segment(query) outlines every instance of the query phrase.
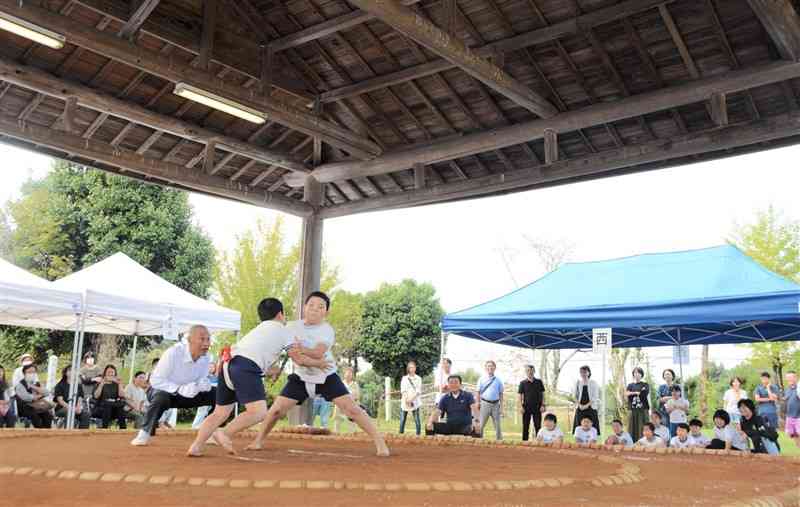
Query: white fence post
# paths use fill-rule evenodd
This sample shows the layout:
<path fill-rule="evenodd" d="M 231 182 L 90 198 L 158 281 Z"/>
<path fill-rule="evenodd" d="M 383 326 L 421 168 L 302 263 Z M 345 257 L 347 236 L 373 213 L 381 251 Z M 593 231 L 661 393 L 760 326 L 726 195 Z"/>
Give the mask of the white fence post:
<path fill-rule="evenodd" d="M 391 391 L 392 385 L 391 378 L 387 376 L 385 379 L 385 419 L 387 422 L 391 420 L 391 416 L 392 412 L 391 407 Z"/>

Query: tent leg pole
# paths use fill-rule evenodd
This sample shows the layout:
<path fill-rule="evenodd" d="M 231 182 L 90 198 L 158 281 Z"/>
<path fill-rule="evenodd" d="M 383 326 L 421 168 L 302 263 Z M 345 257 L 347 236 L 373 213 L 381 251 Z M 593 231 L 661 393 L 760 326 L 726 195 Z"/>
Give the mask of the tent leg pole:
<path fill-rule="evenodd" d="M 606 380 L 607 353 L 608 347 L 604 345 L 602 355 L 602 371 L 601 380 L 602 384 L 601 399 L 601 412 L 599 415 L 600 424 L 600 428 L 598 428 L 598 434 L 605 430 L 606 410 L 607 397 Z"/>
<path fill-rule="evenodd" d="M 77 378 L 77 374 L 76 361 L 79 364 L 77 357 L 79 356 L 78 343 L 78 339 L 80 328 L 80 315 L 76 315 L 75 329 L 71 359 L 71 372 L 72 374 L 70 379 L 68 379 L 70 383 L 70 395 L 71 395 L 72 386 L 75 382 Z M 74 404 L 70 401 L 68 401 L 68 408 L 66 425 L 66 429 L 72 429 L 74 421 Z M 73 398 L 70 396 L 70 400 Z"/>
<path fill-rule="evenodd" d="M 138 339 L 138 335 L 134 335 L 134 339 L 131 356 L 130 373 L 129 384 L 134 382 L 133 381 L 135 369 L 135 362 L 137 349 Z"/>

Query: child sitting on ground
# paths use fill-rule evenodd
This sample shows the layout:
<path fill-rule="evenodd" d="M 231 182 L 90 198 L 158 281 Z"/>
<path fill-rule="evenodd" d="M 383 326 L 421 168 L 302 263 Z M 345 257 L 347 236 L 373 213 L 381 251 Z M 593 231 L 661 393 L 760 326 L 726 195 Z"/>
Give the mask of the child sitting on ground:
<path fill-rule="evenodd" d="M 707 436 L 702 433 L 703 422 L 700 420 L 695 418 L 689 422 L 690 432 L 690 437 L 692 441 L 691 447 L 706 448 L 711 443 L 711 439 Z"/>
<path fill-rule="evenodd" d="M 669 428 L 662 424 L 662 417 L 659 412 L 655 410 L 651 412 L 651 422 L 654 427 L 654 431 L 655 435 L 662 439 L 665 445 L 669 443 L 670 439 L 670 433 Z"/>
<path fill-rule="evenodd" d="M 562 443 L 564 435 L 560 428 L 557 427 L 557 418 L 555 414 L 549 413 L 544 416 L 543 422 L 543 426 L 539 431 L 537 435 L 537 441 L 548 444 L 553 443 Z"/>
<path fill-rule="evenodd" d="M 580 444 L 589 444 L 597 442 L 598 434 L 597 429 L 593 427 L 591 417 L 582 417 L 580 426 L 576 427 L 574 431 L 574 437 L 576 442 Z"/>
<path fill-rule="evenodd" d="M 676 436 L 672 437 L 669 446 L 675 448 L 689 448 L 692 446 L 693 442 L 689 434 L 689 425 L 685 423 L 678 423 L 676 426 Z"/>
<path fill-rule="evenodd" d="M 643 436 L 635 445 L 649 448 L 654 447 L 652 448 L 666 447 L 666 443 L 662 438 L 655 434 L 655 425 L 652 423 L 645 423 L 642 430 Z"/>
<path fill-rule="evenodd" d="M 707 447 L 708 449 L 746 451 L 748 448 L 747 440 L 742 437 L 742 433 L 730 423 L 730 416 L 727 411 L 720 409 L 714 413 L 714 422 L 715 426 L 714 431 L 715 436 Z"/>
<path fill-rule="evenodd" d="M 612 421 L 612 426 L 613 434 L 607 438 L 605 443 L 608 445 L 616 445 L 633 446 L 633 441 L 629 433 L 624 431 L 622 420 L 616 419 Z"/>

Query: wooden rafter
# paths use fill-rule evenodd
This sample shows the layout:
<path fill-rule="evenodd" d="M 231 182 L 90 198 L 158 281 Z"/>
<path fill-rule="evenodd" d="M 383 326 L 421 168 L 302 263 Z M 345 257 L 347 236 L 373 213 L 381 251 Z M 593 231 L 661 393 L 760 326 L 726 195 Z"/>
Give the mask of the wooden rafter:
<path fill-rule="evenodd" d="M 129 39 L 135 35 L 160 2 L 160 0 L 141 0 L 137 8 L 133 12 L 131 16 L 125 23 L 119 32 L 120 37 Z"/>
<path fill-rule="evenodd" d="M 562 37 L 579 34 L 588 27 L 595 26 L 617 20 L 655 7 L 662 3 L 669 3 L 675 0 L 627 0 L 613 6 L 605 8 L 565 21 L 493 42 L 471 49 L 472 53 L 481 58 L 491 58 L 499 52 L 506 53 L 532 46 L 551 42 Z M 445 71 L 457 67 L 448 60 L 440 59 L 417 65 L 323 93 L 320 98 L 325 103 L 362 94 L 367 92 Z"/>
<path fill-rule="evenodd" d="M 792 61 L 800 61 L 800 18 L 791 0 L 746 0 L 758 17 L 783 58 Z"/>
<path fill-rule="evenodd" d="M 157 52 L 130 45 L 111 35 L 97 31 L 67 17 L 27 4 L 20 7 L 15 0 L 0 0 L 0 9 L 33 23 L 63 34 L 74 44 L 83 46 L 110 58 L 176 83 L 183 82 L 264 112 L 272 119 L 309 135 L 317 135 L 330 144 L 336 145 L 359 157 L 368 158 L 380 153 L 380 148 L 372 142 L 349 131 L 315 117 L 307 112 L 285 103 L 274 101 L 267 97 L 248 94 L 215 79 L 211 74 L 165 58 Z"/>
<path fill-rule="evenodd" d="M 420 148 L 385 154 L 369 163 L 351 162 L 324 164 L 311 173 L 321 182 L 393 172 L 410 168 L 417 162 L 429 164 L 466 156 L 542 138 L 547 127 L 561 133 L 652 113 L 666 109 L 708 100 L 712 93 L 733 93 L 755 87 L 800 77 L 800 64 L 781 62 L 767 64 L 730 72 L 724 75 L 702 79 L 685 84 L 634 96 L 609 103 L 602 103 L 545 120 L 535 120 L 490 131 L 467 135 L 461 138 L 431 144 Z"/>
<path fill-rule="evenodd" d="M 713 152 L 725 157 L 726 150 L 800 135 L 800 113 L 788 113 L 748 124 L 681 135 L 671 138 L 653 140 L 634 147 L 617 148 L 586 156 L 558 162 L 535 171 L 525 167 L 510 173 L 487 176 L 449 183 L 432 188 L 420 188 L 376 198 L 333 206 L 321 212 L 323 219 L 373 211 L 400 208 L 476 197 L 530 188 L 583 178 L 601 177 L 627 170 L 643 170 L 684 163 L 686 157 Z"/>
<path fill-rule="evenodd" d="M 375 15 L 385 23 L 449 61 L 497 92 L 507 97 L 517 104 L 544 118 L 553 117 L 557 112 L 554 107 L 544 98 L 496 66 L 472 52 L 463 42 L 447 33 L 396 0 L 392 1 L 376 2 L 368 0 L 351 0 L 351 3 Z"/>

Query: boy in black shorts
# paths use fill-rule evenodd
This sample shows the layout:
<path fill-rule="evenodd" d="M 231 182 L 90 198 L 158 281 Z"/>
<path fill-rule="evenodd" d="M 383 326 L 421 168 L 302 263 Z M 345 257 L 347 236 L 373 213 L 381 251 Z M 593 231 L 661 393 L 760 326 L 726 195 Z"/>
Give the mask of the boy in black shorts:
<path fill-rule="evenodd" d="M 378 456 L 389 456 L 389 450 L 382 435 L 368 415 L 355 403 L 348 390 L 336 372 L 336 367 L 331 350 L 335 341 L 335 331 L 325 320 L 330 307 L 330 300 L 327 295 L 321 292 L 313 292 L 306 298 L 302 320 L 289 323 L 286 328 L 297 341 L 296 348 L 298 355 L 315 360 L 325 360 L 331 365 L 323 368 L 299 365 L 296 373 L 290 374 L 287 383 L 267 414 L 259 434 L 248 449 L 259 450 L 263 449 L 263 439 L 273 428 L 277 422 L 293 407 L 304 402 L 307 398 L 319 395 L 335 404 L 340 413 L 352 420 L 374 440 Z"/>
<path fill-rule="evenodd" d="M 267 298 L 258 305 L 258 313 L 262 322 L 239 341 L 231 347 L 229 357 L 223 359 L 216 395 L 216 405 L 212 414 L 206 418 L 200 427 L 194 442 L 187 452 L 187 456 L 192 457 L 202 456 L 203 446 L 212 435 L 214 441 L 230 453 L 235 454 L 231 438 L 237 433 L 263 421 L 267 414 L 266 396 L 263 379 L 284 350 L 288 351 L 289 355 L 296 364 L 326 368 L 332 364 L 326 359 L 313 359 L 303 355 L 294 344 L 293 336 L 286 326 L 282 303 L 274 298 Z M 246 410 L 238 415 L 225 429 L 218 429 L 228 418 L 233 410 L 236 401 L 245 405 Z"/>

